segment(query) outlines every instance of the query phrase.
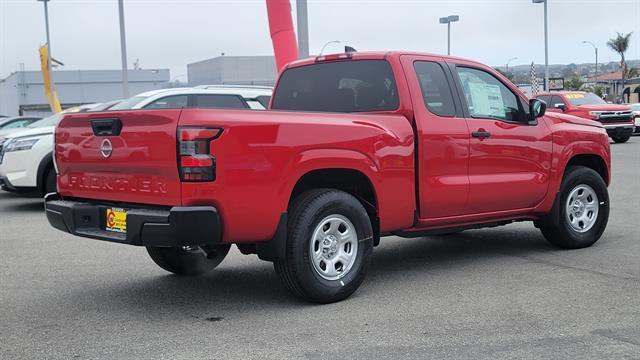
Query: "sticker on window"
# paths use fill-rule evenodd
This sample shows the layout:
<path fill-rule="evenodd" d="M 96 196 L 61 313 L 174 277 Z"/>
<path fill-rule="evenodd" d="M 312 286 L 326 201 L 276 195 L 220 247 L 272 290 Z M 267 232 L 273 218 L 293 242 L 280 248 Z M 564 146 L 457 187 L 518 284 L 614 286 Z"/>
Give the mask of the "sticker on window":
<path fill-rule="evenodd" d="M 499 86 L 485 83 L 469 82 L 468 85 L 470 93 L 471 101 L 473 105 L 472 110 L 472 115 L 487 116 L 505 118 L 506 116 L 502 94 Z"/>

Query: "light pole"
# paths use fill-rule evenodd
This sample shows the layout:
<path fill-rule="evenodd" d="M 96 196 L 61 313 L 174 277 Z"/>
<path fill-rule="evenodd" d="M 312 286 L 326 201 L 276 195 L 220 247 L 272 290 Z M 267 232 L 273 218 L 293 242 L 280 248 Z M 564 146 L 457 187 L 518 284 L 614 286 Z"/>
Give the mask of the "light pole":
<path fill-rule="evenodd" d="M 447 24 L 447 54 L 450 55 L 450 35 L 451 23 L 459 21 L 459 16 L 457 15 L 449 15 L 451 16 L 443 17 L 439 18 L 439 22 L 442 24 Z"/>
<path fill-rule="evenodd" d="M 49 26 L 48 7 L 48 2 L 51 0 L 37 0 L 43 2 L 44 6 L 45 24 L 46 30 L 47 52 L 48 55 L 47 64 L 50 79 L 49 80 L 49 91 L 51 98 L 53 104 L 54 89 L 53 88 L 54 85 L 52 69 L 51 54 L 51 46 Z"/>
<path fill-rule="evenodd" d="M 118 0 L 119 14 L 120 37 L 121 45 L 122 70 L 123 94 L 123 98 L 126 99 L 129 97 L 128 78 L 127 62 L 126 45 L 125 29 L 124 18 L 124 11 L 123 0 Z"/>
<path fill-rule="evenodd" d="M 505 71 L 508 75 L 509 67 L 509 63 L 514 60 L 515 60 L 519 59 L 516 57 L 512 57 L 514 58 L 510 58 L 506 63 L 506 69 Z"/>
<path fill-rule="evenodd" d="M 549 77 L 548 54 L 548 11 L 547 6 L 548 8 L 547 0 L 532 0 L 533 3 L 544 3 L 544 27 L 545 49 L 545 91 L 549 91 L 548 84 L 549 86 Z"/>
<path fill-rule="evenodd" d="M 309 44 L 308 25 L 308 21 L 307 0 L 297 0 L 296 6 L 296 10 L 297 16 L 296 15 L 297 25 L 298 47 L 299 58 L 307 58 L 309 55 Z"/>
<path fill-rule="evenodd" d="M 323 54 L 326 47 L 330 44 L 336 43 L 337 44 L 342 42 L 338 40 L 332 40 L 334 41 L 329 41 L 323 45 L 319 54 L 320 55 L 322 55 Z"/>
<path fill-rule="evenodd" d="M 585 44 L 589 44 L 594 48 L 595 54 L 595 82 L 597 86 L 598 76 L 598 48 L 592 42 L 588 41 L 584 41 L 581 43 Z"/>

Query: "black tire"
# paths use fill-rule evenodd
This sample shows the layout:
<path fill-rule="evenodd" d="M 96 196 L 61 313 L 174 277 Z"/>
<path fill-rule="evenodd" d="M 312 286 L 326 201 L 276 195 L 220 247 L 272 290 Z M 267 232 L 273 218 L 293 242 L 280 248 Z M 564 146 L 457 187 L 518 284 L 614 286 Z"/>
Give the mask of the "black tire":
<path fill-rule="evenodd" d="M 345 192 L 333 189 L 316 189 L 304 193 L 294 199 L 289 209 L 288 226 L 288 234 L 286 246 L 286 255 L 284 260 L 274 262 L 274 268 L 286 287 L 295 295 L 307 301 L 318 303 L 329 303 L 343 300 L 355 292 L 364 280 L 367 268 L 370 261 L 373 247 L 373 233 L 371 221 L 363 205 L 353 196 Z M 315 243 L 312 239 L 315 229 L 328 217 L 337 215 L 347 219 L 355 230 L 357 243 L 356 252 L 349 268 L 336 279 L 327 279 L 321 276 L 317 270 L 311 257 L 311 245 Z"/>
<path fill-rule="evenodd" d="M 616 136 L 612 137 L 615 143 L 625 143 L 630 139 L 631 135 L 626 135 L 624 136 Z"/>
<path fill-rule="evenodd" d="M 191 276 L 200 275 L 208 272 L 212 270 L 220 264 L 226 256 L 230 249 L 230 245 L 219 245 L 211 250 L 215 250 L 215 256 L 208 258 L 200 249 L 186 249 L 182 247 L 147 247 L 147 251 L 153 261 L 164 270 L 178 275 Z"/>
<path fill-rule="evenodd" d="M 57 192 L 57 176 L 55 170 L 52 168 L 47 171 L 44 181 L 44 195 L 49 194 L 47 193 Z"/>
<path fill-rule="evenodd" d="M 575 249 L 588 247 L 594 244 L 602 235 L 607 225 L 609 214 L 609 197 L 607 187 L 605 182 L 597 172 L 589 168 L 581 166 L 569 166 L 566 171 L 562 182 L 561 187 L 551 212 L 539 223 L 540 230 L 546 239 L 551 243 L 562 248 L 571 249 Z M 594 222 L 590 229 L 584 232 L 577 231 L 571 226 L 570 221 L 567 216 L 567 206 L 568 198 L 572 191 L 581 185 L 587 185 L 596 192 L 597 200 L 597 207 L 598 211 Z"/>

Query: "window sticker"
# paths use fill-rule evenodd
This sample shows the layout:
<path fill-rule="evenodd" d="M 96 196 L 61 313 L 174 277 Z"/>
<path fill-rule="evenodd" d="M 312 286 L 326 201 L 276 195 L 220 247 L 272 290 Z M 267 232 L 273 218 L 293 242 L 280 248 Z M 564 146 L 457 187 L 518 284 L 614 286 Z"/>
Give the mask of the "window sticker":
<path fill-rule="evenodd" d="M 468 84 L 472 105 L 473 103 L 472 111 L 474 115 L 482 115 L 503 118 L 507 117 L 506 116 L 503 99 L 499 86 L 485 83 L 469 82 Z"/>
<path fill-rule="evenodd" d="M 586 96 L 582 93 L 568 93 L 564 96 L 568 99 L 582 99 Z"/>

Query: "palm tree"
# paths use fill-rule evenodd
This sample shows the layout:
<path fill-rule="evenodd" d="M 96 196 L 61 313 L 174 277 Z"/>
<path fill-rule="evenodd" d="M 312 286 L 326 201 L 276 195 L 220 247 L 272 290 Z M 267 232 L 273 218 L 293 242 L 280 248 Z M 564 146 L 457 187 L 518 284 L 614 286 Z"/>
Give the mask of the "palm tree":
<path fill-rule="evenodd" d="M 614 51 L 621 55 L 621 60 L 620 65 L 622 72 L 621 80 L 622 82 L 621 91 L 625 90 L 624 89 L 624 84 L 627 71 L 627 65 L 625 59 L 625 53 L 628 49 L 630 43 L 630 39 L 632 32 L 625 35 L 621 33 L 617 32 L 617 37 L 611 39 L 607 42 L 607 46 Z"/>

